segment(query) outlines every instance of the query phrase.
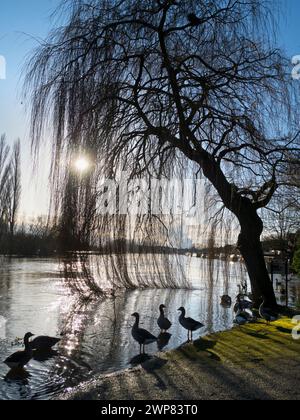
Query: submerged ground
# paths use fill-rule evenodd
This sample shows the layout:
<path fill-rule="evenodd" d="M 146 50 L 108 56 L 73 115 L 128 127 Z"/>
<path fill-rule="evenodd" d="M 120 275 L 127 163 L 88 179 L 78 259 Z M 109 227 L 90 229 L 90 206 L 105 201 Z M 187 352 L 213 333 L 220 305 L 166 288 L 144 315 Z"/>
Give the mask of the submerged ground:
<path fill-rule="evenodd" d="M 195 400 L 293 400 L 300 400 L 300 340 L 293 339 L 292 331 L 295 326 L 290 319 L 284 318 L 267 327 L 263 322 L 252 324 L 226 332 L 210 335 L 192 344 L 187 344 L 176 350 L 159 355 L 141 364 L 135 368 L 111 375 L 101 376 L 90 382 L 82 385 L 70 393 L 64 394 L 60 399 L 83 400 L 142 400 L 146 399 Z"/>

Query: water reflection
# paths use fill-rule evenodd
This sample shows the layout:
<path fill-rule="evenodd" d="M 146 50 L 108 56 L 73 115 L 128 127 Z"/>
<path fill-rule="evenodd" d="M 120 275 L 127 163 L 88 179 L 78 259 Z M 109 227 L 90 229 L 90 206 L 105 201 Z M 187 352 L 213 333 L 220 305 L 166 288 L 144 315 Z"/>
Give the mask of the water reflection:
<path fill-rule="evenodd" d="M 94 373 L 107 373 L 138 364 L 144 364 L 147 360 L 140 360 L 138 345 L 131 338 L 131 329 L 134 321 L 131 317 L 132 313 L 138 311 L 141 316 L 141 326 L 158 336 L 160 332 L 157 324 L 160 303 L 166 305 L 166 315 L 173 324 L 169 334 L 160 335 L 158 342 L 147 347 L 148 354 L 155 355 L 159 349 L 168 350 L 179 346 L 186 341 L 186 331 L 179 325 L 177 309 L 182 306 L 187 307 L 189 315 L 206 325 L 200 334 L 232 328 L 234 316 L 233 309 L 220 306 L 220 297 L 226 294 L 235 297 L 239 291 L 239 286 L 248 279 L 244 269 L 239 263 L 227 263 L 215 261 L 209 263 L 205 260 L 194 258 L 185 258 L 186 274 L 193 289 L 173 290 L 133 290 L 124 292 L 120 291 L 111 299 L 81 302 L 71 293 L 69 287 L 61 278 L 60 266 L 57 260 L 38 259 L 34 260 L 19 259 L 3 260 L 0 269 L 0 315 L 6 320 L 5 331 L 6 339 L 0 339 L 0 360 L 3 360 L 10 354 L 20 349 L 12 344 L 16 337 L 21 337 L 29 330 L 38 335 L 61 336 L 62 340 L 54 351 L 49 354 L 35 354 L 22 376 L 16 376 L 4 365 L 0 364 L 0 400 L 11 399 L 49 399 L 54 397 L 64 389 L 75 386 L 82 381 L 90 379 Z M 300 300 L 300 291 L 299 282 L 294 281 L 290 283 L 290 304 Z M 155 362 L 160 358 L 154 357 L 154 372 Z M 145 272 L 149 272 L 149 267 L 145 267 Z M 100 269 L 98 282 L 102 275 Z"/>

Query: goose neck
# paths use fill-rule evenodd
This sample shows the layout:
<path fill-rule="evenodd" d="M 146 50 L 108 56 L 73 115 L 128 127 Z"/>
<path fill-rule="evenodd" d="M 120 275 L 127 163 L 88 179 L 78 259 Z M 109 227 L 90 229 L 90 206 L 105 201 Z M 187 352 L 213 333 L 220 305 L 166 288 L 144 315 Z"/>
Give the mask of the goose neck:
<path fill-rule="evenodd" d="M 24 342 L 25 350 L 27 351 L 31 351 L 31 349 L 30 342 L 28 337 L 26 337 L 24 338 Z"/>

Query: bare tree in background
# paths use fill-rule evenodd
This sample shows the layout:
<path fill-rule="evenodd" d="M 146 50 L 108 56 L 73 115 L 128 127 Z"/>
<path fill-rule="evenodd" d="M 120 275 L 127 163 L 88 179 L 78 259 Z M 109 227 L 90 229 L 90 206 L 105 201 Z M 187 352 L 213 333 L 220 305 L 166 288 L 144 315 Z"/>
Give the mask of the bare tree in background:
<path fill-rule="evenodd" d="M 20 204 L 21 186 L 21 165 L 20 161 L 21 157 L 20 140 L 15 143 L 12 152 L 8 144 L 7 146 L 5 135 L 2 135 L 0 141 L 0 239 L 5 235 L 9 235 L 13 237 L 15 229 L 18 209 Z"/>
<path fill-rule="evenodd" d="M 18 210 L 19 210 L 21 194 L 21 149 L 20 140 L 17 140 L 14 146 L 12 153 L 10 168 L 10 195 L 9 218 L 9 228 L 11 237 L 14 236 Z"/>
<path fill-rule="evenodd" d="M 10 176 L 11 164 L 9 158 L 10 147 L 6 143 L 5 135 L 2 135 L 0 139 L 0 239 L 8 232 L 9 224 L 9 215 L 10 193 Z"/>
<path fill-rule="evenodd" d="M 273 44 L 274 38 L 273 12 L 277 3 L 260 0 L 187 0 L 183 1 L 171 0 L 88 0 L 82 1 L 62 2 L 67 23 L 53 33 L 32 59 L 27 77 L 27 88 L 32 94 L 32 134 L 36 147 L 48 122 L 53 126 L 53 167 L 56 181 L 59 187 L 61 158 L 79 149 L 93 153 L 95 160 L 111 175 L 124 168 L 130 168 L 133 176 L 141 176 L 146 173 L 159 177 L 175 174 L 179 166 L 194 168 L 195 172 L 201 170 L 203 175 L 214 187 L 226 209 L 238 219 L 241 228 L 238 245 L 246 263 L 256 303 L 263 296 L 269 306 L 276 306 L 276 301 L 265 263 L 261 242 L 263 223 L 258 211 L 269 205 L 275 192 L 281 187 L 277 177 L 291 153 L 299 163 L 299 122 L 288 62 Z"/>

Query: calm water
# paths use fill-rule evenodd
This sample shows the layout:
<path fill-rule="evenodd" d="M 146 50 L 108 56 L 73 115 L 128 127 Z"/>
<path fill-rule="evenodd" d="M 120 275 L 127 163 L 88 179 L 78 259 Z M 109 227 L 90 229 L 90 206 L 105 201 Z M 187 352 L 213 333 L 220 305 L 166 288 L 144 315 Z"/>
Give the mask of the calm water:
<path fill-rule="evenodd" d="M 132 359 L 138 354 L 138 347 L 131 337 L 131 328 L 133 321 L 130 315 L 136 311 L 141 313 L 143 326 L 158 336 L 159 332 L 156 323 L 159 305 L 164 302 L 168 309 L 168 316 L 174 323 L 171 331 L 172 335 L 164 350 L 175 348 L 187 340 L 186 332 L 178 325 L 177 307 L 187 306 L 189 315 L 202 321 L 207 327 L 200 334 L 232 328 L 233 311 L 220 306 L 220 296 L 227 293 L 234 297 L 238 292 L 238 286 L 246 276 L 243 267 L 238 263 L 223 264 L 215 260 L 213 270 L 208 270 L 206 260 L 186 257 L 185 262 L 189 280 L 193 286 L 193 290 L 150 290 L 121 292 L 116 298 L 87 304 L 80 304 L 63 281 L 58 260 L 44 259 L 1 259 L 0 266 L 0 361 L 22 347 L 13 344 L 17 337 L 22 337 L 27 330 L 38 335 L 45 334 L 55 336 L 63 335 L 56 352 L 47 359 L 33 359 L 23 372 L 15 376 L 4 364 L 0 364 L 0 400 L 33 399 L 52 399 L 64 389 L 73 387 L 82 381 L 90 378 L 96 373 L 107 373 L 130 367 Z M 293 280 L 290 284 L 290 303 L 294 305 L 300 301 L 300 282 Z M 148 347 L 148 354 L 154 354 L 158 351 L 156 343 Z"/>

